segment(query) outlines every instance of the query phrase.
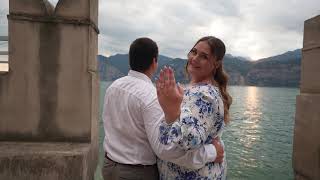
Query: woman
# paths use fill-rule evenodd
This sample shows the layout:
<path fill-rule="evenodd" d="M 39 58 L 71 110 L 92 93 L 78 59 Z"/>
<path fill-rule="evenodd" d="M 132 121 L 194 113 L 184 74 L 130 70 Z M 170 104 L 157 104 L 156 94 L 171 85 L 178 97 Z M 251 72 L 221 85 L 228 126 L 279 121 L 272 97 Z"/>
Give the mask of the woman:
<path fill-rule="evenodd" d="M 214 138 L 221 137 L 225 125 L 229 120 L 229 109 L 232 100 L 226 89 L 228 79 L 226 74 L 223 70 L 222 62 L 225 54 L 225 45 L 221 40 L 215 37 L 209 36 L 200 39 L 188 53 L 188 60 L 186 68 L 187 72 L 191 79 L 190 84 L 184 91 L 180 85 L 177 86 L 174 77 L 173 69 L 165 67 L 161 72 L 157 84 L 157 92 L 159 102 L 165 114 L 165 119 L 160 126 L 160 140 L 162 144 L 176 143 L 181 148 L 187 151 L 200 147 L 201 145 L 211 143 Z M 162 160 L 157 161 L 160 175 L 160 179 L 208 179 L 212 180 L 225 179 L 226 175 L 226 160 L 224 159 L 222 163 L 207 163 L 203 168 L 196 170 L 192 170 L 182 167 L 170 162 Z"/>

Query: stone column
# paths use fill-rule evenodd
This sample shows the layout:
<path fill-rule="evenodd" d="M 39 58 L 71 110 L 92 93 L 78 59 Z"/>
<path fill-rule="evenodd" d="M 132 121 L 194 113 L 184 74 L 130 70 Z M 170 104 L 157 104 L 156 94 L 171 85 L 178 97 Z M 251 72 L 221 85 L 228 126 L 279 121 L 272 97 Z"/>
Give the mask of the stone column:
<path fill-rule="evenodd" d="M 97 71 L 97 35 L 99 31 L 97 27 L 98 15 L 98 0 L 60 0 L 55 8 L 46 0 L 10 0 L 9 5 L 9 72 L 0 75 L 0 179 L 17 180 L 27 179 L 38 180 L 42 179 L 49 180 L 53 179 L 66 180 L 82 180 L 93 179 L 94 172 L 96 167 L 98 154 L 98 113 L 99 89 Z"/>
<path fill-rule="evenodd" d="M 320 16 L 318 16 L 305 21 L 304 30 L 304 38 L 302 54 L 301 71 L 301 78 L 300 95 L 297 96 L 296 107 L 296 112 L 294 133 L 293 154 L 293 167 L 296 180 L 320 180 L 320 77 Z"/>

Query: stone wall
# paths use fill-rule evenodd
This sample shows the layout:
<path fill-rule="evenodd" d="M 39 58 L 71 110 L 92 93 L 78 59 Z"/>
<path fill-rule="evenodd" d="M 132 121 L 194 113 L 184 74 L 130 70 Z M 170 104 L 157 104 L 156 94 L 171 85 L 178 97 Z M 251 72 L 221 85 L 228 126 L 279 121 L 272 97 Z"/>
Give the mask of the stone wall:
<path fill-rule="evenodd" d="M 305 21 L 304 32 L 304 38 L 302 54 L 301 73 L 301 80 L 300 95 L 297 96 L 296 109 L 296 115 L 294 133 L 293 158 L 293 166 L 296 180 L 320 180 L 320 78 L 320 25 L 320 15 L 309 20 Z"/>
<path fill-rule="evenodd" d="M 55 8 L 46 0 L 10 0 L 8 20 L 9 28 L 9 72 L 0 75 L 0 179 L 92 179 L 97 161 L 98 145 L 98 113 L 99 89 L 97 73 L 97 35 L 99 31 L 97 27 L 98 15 L 98 0 L 60 0 Z"/>

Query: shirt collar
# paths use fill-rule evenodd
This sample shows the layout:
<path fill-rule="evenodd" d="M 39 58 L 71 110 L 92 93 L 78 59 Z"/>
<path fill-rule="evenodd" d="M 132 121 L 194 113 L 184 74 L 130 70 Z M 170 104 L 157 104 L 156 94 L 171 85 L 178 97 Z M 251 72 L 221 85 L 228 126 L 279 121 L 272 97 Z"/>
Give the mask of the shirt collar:
<path fill-rule="evenodd" d="M 146 75 L 140 72 L 132 70 L 131 69 L 128 73 L 128 76 L 134 77 L 139 79 L 143 80 L 152 84 L 152 82 L 150 78 Z"/>

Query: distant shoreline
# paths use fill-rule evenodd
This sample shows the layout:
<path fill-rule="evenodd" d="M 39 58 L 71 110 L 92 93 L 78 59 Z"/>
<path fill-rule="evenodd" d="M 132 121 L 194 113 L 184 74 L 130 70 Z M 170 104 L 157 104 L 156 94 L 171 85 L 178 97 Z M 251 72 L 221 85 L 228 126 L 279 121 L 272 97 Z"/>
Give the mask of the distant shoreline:
<path fill-rule="evenodd" d="M 285 88 L 296 89 L 300 89 L 300 87 L 288 86 L 262 86 L 246 85 L 229 85 L 227 86 L 242 87 L 251 87 L 266 88 Z M 100 82 L 107 83 L 111 83 L 114 81 L 108 81 L 100 80 Z"/>

